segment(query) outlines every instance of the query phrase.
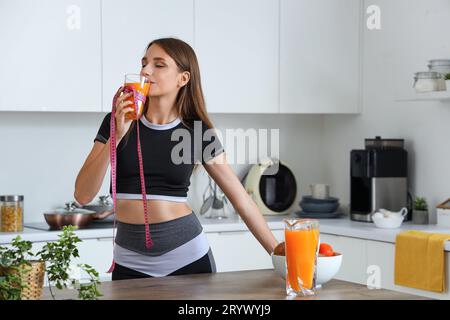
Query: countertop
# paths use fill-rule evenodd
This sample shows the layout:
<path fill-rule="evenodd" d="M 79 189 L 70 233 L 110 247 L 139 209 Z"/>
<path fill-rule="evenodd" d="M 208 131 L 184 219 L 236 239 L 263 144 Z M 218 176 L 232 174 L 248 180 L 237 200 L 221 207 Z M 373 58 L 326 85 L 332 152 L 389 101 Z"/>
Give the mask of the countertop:
<path fill-rule="evenodd" d="M 154 278 L 101 282 L 100 289 L 103 295 L 100 299 L 111 300 L 151 300 L 155 299 L 168 300 L 262 300 L 286 300 L 285 281 L 272 270 L 254 270 L 246 271 L 183 275 Z M 316 295 L 308 297 L 296 297 L 295 300 L 373 300 L 381 299 L 392 300 L 398 299 L 407 300 L 423 300 L 428 298 L 382 289 L 369 289 L 363 285 L 337 280 L 332 280 L 316 291 Z M 56 299 L 67 299 L 76 297 L 76 291 L 68 289 L 60 291 L 55 289 Z M 44 288 L 43 299 L 51 299 L 48 288 Z"/>
<path fill-rule="evenodd" d="M 390 243 L 395 243 L 396 235 L 400 232 L 408 230 L 420 230 L 433 233 L 450 233 L 450 229 L 446 229 L 435 225 L 415 225 L 410 222 L 403 223 L 401 227 L 397 229 L 384 229 L 376 228 L 373 223 L 368 223 L 351 221 L 347 215 L 342 218 L 336 219 L 319 219 L 320 229 L 320 233 L 343 236 Z M 199 218 L 205 233 L 212 232 L 223 232 L 244 231 L 249 230 L 239 215 L 234 215 L 233 217 L 220 220 Z M 20 233 L 0 233 L 0 244 L 9 244 L 15 236 L 19 235 L 24 239 L 35 242 L 53 241 L 58 239 L 59 231 L 42 231 L 28 228 L 24 228 L 24 231 Z M 82 239 L 111 238 L 113 234 L 113 228 L 101 228 L 97 229 L 82 229 L 76 231 L 77 235 Z M 284 226 L 283 219 L 296 217 L 293 215 L 287 215 L 283 216 L 264 216 L 271 230 L 283 230 Z M 450 251 L 450 240 L 445 243 L 445 251 Z"/>

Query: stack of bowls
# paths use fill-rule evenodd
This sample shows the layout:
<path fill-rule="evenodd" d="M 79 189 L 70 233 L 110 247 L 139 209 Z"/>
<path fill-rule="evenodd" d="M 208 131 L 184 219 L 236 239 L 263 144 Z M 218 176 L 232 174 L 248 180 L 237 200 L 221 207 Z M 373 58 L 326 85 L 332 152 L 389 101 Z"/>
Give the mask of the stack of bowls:
<path fill-rule="evenodd" d="M 342 214 L 339 211 L 339 198 L 330 197 L 323 199 L 314 198 L 311 196 L 303 196 L 301 201 L 299 204 L 302 210 L 294 213 L 301 218 L 336 218 Z"/>

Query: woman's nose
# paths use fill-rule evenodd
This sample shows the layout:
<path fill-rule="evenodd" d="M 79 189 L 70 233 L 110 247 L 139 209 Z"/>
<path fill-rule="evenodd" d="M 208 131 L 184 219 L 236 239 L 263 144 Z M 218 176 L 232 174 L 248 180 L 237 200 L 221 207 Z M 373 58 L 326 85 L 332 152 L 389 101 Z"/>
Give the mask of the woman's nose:
<path fill-rule="evenodd" d="M 147 77 L 151 76 L 153 73 L 153 69 L 149 67 L 145 67 L 141 69 L 141 75 Z"/>

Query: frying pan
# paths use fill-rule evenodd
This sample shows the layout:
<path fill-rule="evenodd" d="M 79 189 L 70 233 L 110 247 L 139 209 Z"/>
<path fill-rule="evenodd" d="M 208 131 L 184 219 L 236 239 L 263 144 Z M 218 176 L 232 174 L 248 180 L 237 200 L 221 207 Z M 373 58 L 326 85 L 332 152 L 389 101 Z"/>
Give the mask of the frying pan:
<path fill-rule="evenodd" d="M 79 229 L 87 227 L 93 220 L 96 213 L 95 211 L 83 209 L 77 207 L 74 202 L 67 202 L 65 208 L 60 208 L 44 213 L 44 217 L 51 230 L 61 230 L 65 226 L 71 225 L 79 228 Z"/>

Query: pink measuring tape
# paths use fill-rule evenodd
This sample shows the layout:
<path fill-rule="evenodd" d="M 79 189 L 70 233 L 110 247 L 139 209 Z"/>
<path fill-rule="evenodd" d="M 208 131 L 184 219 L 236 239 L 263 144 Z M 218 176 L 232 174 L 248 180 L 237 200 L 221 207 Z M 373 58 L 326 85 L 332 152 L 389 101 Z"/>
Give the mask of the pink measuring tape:
<path fill-rule="evenodd" d="M 119 90 L 113 98 L 110 126 L 110 153 L 111 175 L 112 193 L 114 212 L 116 212 L 116 173 L 117 157 L 116 146 L 115 123 L 115 109 L 116 101 L 120 94 Z M 137 151 L 139 163 L 139 167 L 141 190 L 144 210 L 145 228 L 145 243 L 147 248 L 151 248 L 153 244 L 150 236 L 150 232 L 148 220 L 148 211 L 147 204 L 145 183 L 140 139 L 139 122 L 137 122 Z M 136 115 L 139 115 L 137 107 L 139 102 L 140 102 L 144 105 L 146 98 L 143 94 L 131 87 L 126 86 L 123 91 L 125 93 L 133 92 L 133 98 Z M 116 216 L 115 214 L 113 228 L 113 247 L 114 249 L 115 242 Z M 112 264 L 107 273 L 112 273 L 115 267 L 115 262 L 113 258 Z"/>

